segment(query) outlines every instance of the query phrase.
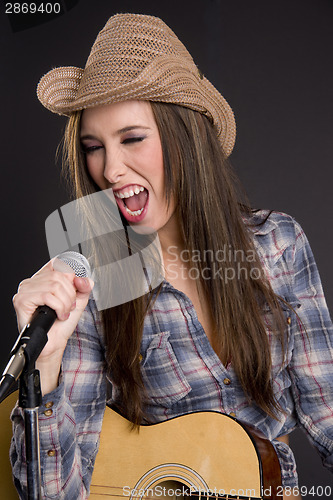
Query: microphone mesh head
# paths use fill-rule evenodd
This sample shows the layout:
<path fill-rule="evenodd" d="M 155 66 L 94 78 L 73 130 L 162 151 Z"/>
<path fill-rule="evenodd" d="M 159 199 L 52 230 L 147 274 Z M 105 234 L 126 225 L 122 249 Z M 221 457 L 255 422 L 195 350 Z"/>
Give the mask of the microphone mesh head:
<path fill-rule="evenodd" d="M 55 260 L 53 266 L 55 270 L 63 271 L 66 272 L 66 270 L 58 261 L 60 261 L 70 267 L 77 277 L 91 277 L 91 269 L 88 260 L 81 254 L 77 252 L 72 251 L 68 251 L 58 255 Z"/>

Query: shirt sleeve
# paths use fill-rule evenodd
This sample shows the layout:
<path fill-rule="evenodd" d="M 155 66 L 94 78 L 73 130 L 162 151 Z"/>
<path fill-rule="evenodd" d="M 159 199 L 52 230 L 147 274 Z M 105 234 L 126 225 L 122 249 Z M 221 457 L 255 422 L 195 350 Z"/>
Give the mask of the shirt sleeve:
<path fill-rule="evenodd" d="M 81 318 L 78 327 L 69 340 L 64 353 L 60 381 L 56 389 L 43 397 L 42 405 L 39 409 L 39 424 L 42 494 L 44 499 L 84 499 L 88 497 L 91 478 L 96 455 L 98 450 L 100 432 L 105 408 L 106 394 L 104 371 L 104 351 L 97 322 L 92 312 L 90 303 Z M 12 414 L 13 426 L 13 437 L 10 453 L 15 484 L 21 499 L 27 498 L 26 480 L 25 447 L 23 413 L 20 408 L 15 408 Z"/>
<path fill-rule="evenodd" d="M 295 329 L 293 354 L 290 364 L 290 375 L 292 379 L 292 386 L 298 420 L 312 442 L 318 450 L 326 467 L 333 473 L 333 333 L 332 324 L 324 296 L 318 270 L 308 241 L 301 227 L 296 222 L 296 242 L 294 252 L 294 278 L 293 289 L 301 305 L 297 310 L 297 329 Z"/>

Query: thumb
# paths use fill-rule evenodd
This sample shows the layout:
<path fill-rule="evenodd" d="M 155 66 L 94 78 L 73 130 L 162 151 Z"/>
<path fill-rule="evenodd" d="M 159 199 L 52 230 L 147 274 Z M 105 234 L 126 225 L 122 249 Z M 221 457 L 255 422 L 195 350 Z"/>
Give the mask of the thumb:
<path fill-rule="evenodd" d="M 76 289 L 76 298 L 75 305 L 73 304 L 74 309 L 72 310 L 71 315 L 72 321 L 77 322 L 79 318 L 86 306 L 88 302 L 90 294 L 94 286 L 94 282 L 89 278 L 75 277 L 73 283 Z"/>
<path fill-rule="evenodd" d="M 74 280 L 74 285 L 79 293 L 85 294 L 89 294 L 92 290 L 94 286 L 94 284 L 93 280 L 87 277 L 85 278 L 79 277 L 75 277 Z"/>

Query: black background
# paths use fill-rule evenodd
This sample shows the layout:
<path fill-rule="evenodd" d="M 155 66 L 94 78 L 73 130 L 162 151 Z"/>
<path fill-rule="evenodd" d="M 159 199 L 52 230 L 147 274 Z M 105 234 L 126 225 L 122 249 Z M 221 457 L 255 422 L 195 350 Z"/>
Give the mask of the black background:
<path fill-rule="evenodd" d="M 1 300 L 2 314 L 1 367 L 4 368 L 9 351 L 17 335 L 16 324 L 11 299 L 20 280 L 34 273 L 49 258 L 45 238 L 44 224 L 47 216 L 68 201 L 65 187 L 60 180 L 60 163 L 55 161 L 56 149 L 62 135 L 65 119 L 49 112 L 40 105 L 35 94 L 36 84 L 42 75 L 55 66 L 83 66 L 97 33 L 112 14 L 119 12 L 134 12 L 158 15 L 172 28 L 187 47 L 201 70 L 224 95 L 234 110 L 237 126 L 236 147 L 230 159 L 246 188 L 253 206 L 278 210 L 291 214 L 301 223 L 310 240 L 321 275 L 329 308 L 333 307 L 333 288 L 331 258 L 333 246 L 332 228 L 333 90 L 333 2 L 329 0 L 166 0 L 162 2 L 143 0 L 74 0 L 61 2 L 61 15 L 6 15 L 5 7 L 8 2 L 0 3 L 0 39 L 1 187 Z M 322 468 L 319 457 L 298 429 L 291 436 L 291 443 L 296 455 L 301 486 L 313 487 L 333 485 L 332 475 Z M 315 496 L 309 494 L 303 498 L 320 498 L 319 488 Z"/>

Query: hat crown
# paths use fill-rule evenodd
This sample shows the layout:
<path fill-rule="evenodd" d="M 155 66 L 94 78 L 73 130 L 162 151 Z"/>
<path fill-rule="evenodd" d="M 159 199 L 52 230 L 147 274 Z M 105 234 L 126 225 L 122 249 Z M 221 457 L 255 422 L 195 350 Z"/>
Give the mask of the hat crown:
<path fill-rule="evenodd" d="M 110 18 L 104 27 L 99 33 L 93 45 L 85 67 L 85 77 L 98 71 L 108 76 L 109 82 L 111 77 L 114 86 L 122 82 L 129 81 L 137 77 L 143 69 L 158 57 L 169 56 L 179 57 L 189 65 L 196 67 L 190 54 L 172 30 L 159 18 L 152 16 L 137 14 L 116 14 Z"/>

